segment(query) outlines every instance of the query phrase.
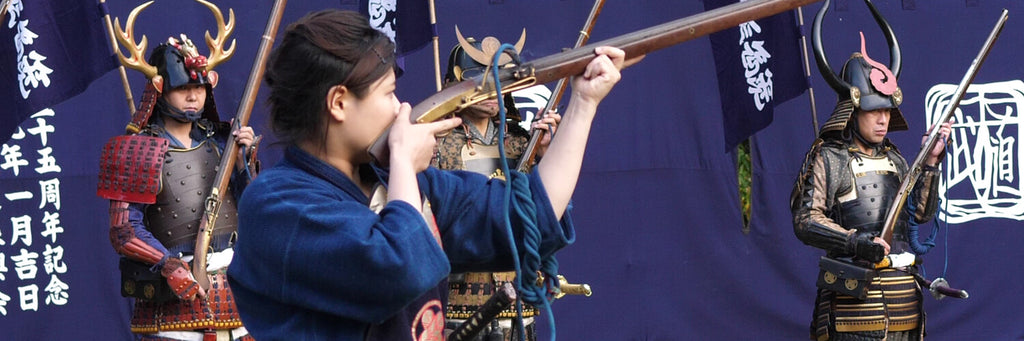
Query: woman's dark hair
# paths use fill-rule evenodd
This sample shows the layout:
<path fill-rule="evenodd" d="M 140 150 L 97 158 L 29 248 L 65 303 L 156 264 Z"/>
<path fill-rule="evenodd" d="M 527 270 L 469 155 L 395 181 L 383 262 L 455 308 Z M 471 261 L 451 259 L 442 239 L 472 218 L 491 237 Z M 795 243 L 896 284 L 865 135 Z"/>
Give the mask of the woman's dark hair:
<path fill-rule="evenodd" d="M 395 68 L 394 45 L 387 36 L 371 27 L 367 18 L 356 12 L 336 10 L 325 10 L 308 14 L 287 27 L 279 46 L 271 53 L 265 75 L 265 80 L 270 88 L 269 99 L 271 126 L 280 142 L 290 144 L 309 140 L 322 142 L 326 134 L 326 94 L 334 86 L 343 85 L 359 99 L 366 95 L 370 86 Z"/>

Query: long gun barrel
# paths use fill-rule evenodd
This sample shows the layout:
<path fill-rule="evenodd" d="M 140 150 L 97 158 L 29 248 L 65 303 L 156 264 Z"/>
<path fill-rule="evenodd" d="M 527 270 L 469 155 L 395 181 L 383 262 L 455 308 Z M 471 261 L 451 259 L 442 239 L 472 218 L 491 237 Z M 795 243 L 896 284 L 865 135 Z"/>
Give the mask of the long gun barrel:
<path fill-rule="evenodd" d="M 911 191 L 923 170 L 922 167 L 930 152 L 936 145 L 941 127 L 941 123 L 950 121 L 967 89 L 975 77 L 982 63 L 987 56 L 1003 28 L 1008 17 L 1008 11 L 1004 9 L 995 26 L 984 43 L 981 50 L 973 61 L 959 84 L 944 113 L 938 120 L 927 136 L 926 141 L 915 158 L 900 186 L 893 205 L 888 209 L 881 236 L 887 243 L 892 243 L 892 237 L 896 223 L 900 213 L 904 209 Z"/>
<path fill-rule="evenodd" d="M 194 253 L 194 261 L 192 271 L 194 278 L 204 290 L 209 289 L 210 285 L 206 267 L 208 250 L 222 200 L 221 195 L 226 192 L 239 150 L 233 135 L 229 135 L 218 168 L 218 172 L 213 184 L 210 194 L 206 201 L 204 214 L 200 222 Z M 287 2 L 286 0 L 275 0 L 243 94 L 232 125 L 232 130 L 246 126 L 256 99 L 259 87 L 270 51 Z"/>
<path fill-rule="evenodd" d="M 722 7 L 680 19 L 541 58 L 529 63 L 500 71 L 499 80 L 503 83 L 518 82 L 521 86 L 509 86 L 502 89 L 510 92 L 530 85 L 546 83 L 581 73 L 594 56 L 594 48 L 600 46 L 610 46 L 622 49 L 628 58 L 636 57 L 729 28 L 753 20 L 773 15 L 821 0 L 750 0 Z M 432 122 L 454 111 L 495 96 L 494 92 L 477 85 L 488 75 L 481 75 L 455 84 L 427 98 L 412 108 L 410 119 L 413 123 Z M 387 139 L 390 129 L 386 129 L 369 149 L 369 153 L 378 165 L 386 165 L 390 156 L 387 146 Z"/>

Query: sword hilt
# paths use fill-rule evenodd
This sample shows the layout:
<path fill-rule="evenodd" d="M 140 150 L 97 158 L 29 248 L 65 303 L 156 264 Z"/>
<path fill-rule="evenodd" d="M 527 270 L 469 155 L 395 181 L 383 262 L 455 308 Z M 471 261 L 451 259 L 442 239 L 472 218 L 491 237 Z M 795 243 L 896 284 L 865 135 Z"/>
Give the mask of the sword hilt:
<path fill-rule="evenodd" d="M 511 283 L 505 283 L 501 286 L 496 288 L 495 293 L 475 312 L 464 322 L 457 327 L 447 338 L 447 341 L 460 341 L 473 340 L 491 321 L 495 320 L 502 311 L 510 307 L 517 298 L 516 293 Z"/>
<path fill-rule="evenodd" d="M 577 284 L 569 283 L 567 279 L 562 275 L 556 275 L 559 283 L 559 293 L 555 295 L 556 300 L 566 295 L 582 295 L 588 297 L 592 295 L 592 291 L 590 285 L 585 283 Z M 543 276 L 538 277 L 538 285 L 542 285 L 543 281 Z"/>
<path fill-rule="evenodd" d="M 919 274 L 915 274 L 914 276 L 921 285 L 928 288 L 928 289 L 936 300 L 940 300 L 947 296 L 956 298 L 967 299 L 969 295 L 966 290 L 951 288 L 949 285 L 947 280 L 943 278 L 937 278 L 933 281 L 928 280 Z"/>

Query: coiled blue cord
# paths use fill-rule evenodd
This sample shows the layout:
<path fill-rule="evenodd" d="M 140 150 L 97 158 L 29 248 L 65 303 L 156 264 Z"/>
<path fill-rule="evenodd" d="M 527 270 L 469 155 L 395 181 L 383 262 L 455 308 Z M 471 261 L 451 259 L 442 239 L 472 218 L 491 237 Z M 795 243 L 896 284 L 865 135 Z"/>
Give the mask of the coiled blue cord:
<path fill-rule="evenodd" d="M 541 257 L 539 251 L 541 240 L 541 235 L 536 222 L 536 207 L 530 195 L 528 176 L 510 173 L 505 151 L 506 111 L 499 78 L 499 57 L 508 49 L 516 49 L 512 44 L 502 44 L 493 57 L 492 68 L 499 111 L 499 157 L 501 168 L 506 178 L 504 205 L 504 221 L 511 248 L 516 274 L 514 283 L 520 299 L 516 300 L 516 307 L 520 341 L 525 341 L 525 328 L 522 318 L 522 301 L 542 308 L 550 326 L 550 340 L 556 340 L 556 330 L 550 303 L 558 292 L 557 270 L 558 264 L 554 256 Z M 523 232 L 523 258 L 521 262 L 512 227 L 510 216 L 511 209 L 515 211 Z M 538 272 L 544 273 L 544 286 L 537 286 Z M 513 192 L 518 200 L 511 201 Z"/>

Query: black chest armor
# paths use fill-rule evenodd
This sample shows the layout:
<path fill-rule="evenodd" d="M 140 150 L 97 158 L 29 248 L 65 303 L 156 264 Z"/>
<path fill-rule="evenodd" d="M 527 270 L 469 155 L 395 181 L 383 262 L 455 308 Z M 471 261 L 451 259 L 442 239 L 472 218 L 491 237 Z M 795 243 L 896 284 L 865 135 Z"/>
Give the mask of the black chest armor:
<path fill-rule="evenodd" d="M 220 161 L 220 152 L 214 145 L 213 140 L 207 140 L 197 147 L 189 149 L 169 149 L 161 174 L 162 187 L 155 204 L 148 205 L 145 216 L 145 224 L 155 237 L 169 250 L 192 251 L 198 231 L 200 220 L 205 210 L 205 202 L 210 192 Z M 237 209 L 230 189 L 220 195 L 221 205 L 213 232 L 214 239 L 237 231 Z"/>
<path fill-rule="evenodd" d="M 855 157 L 850 159 L 849 167 L 853 177 L 851 192 L 840 196 L 838 214 L 834 219 L 843 227 L 860 231 L 881 232 L 888 210 L 894 203 L 894 199 L 898 191 L 901 181 L 897 167 L 889 158 L 884 155 L 880 157 Z M 905 212 L 901 212 L 896 225 L 895 231 L 904 231 L 908 223 L 908 217 Z"/>

